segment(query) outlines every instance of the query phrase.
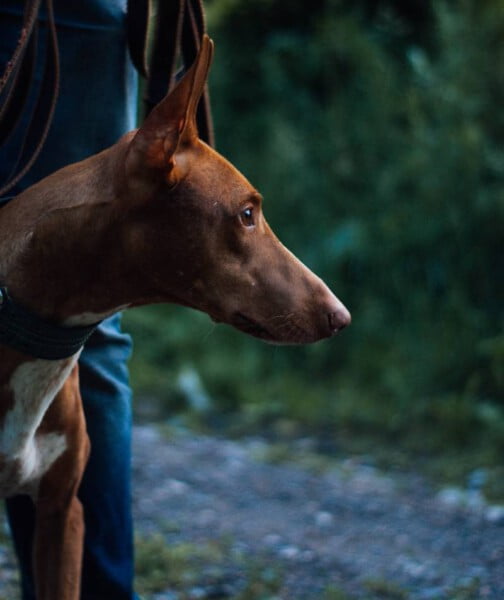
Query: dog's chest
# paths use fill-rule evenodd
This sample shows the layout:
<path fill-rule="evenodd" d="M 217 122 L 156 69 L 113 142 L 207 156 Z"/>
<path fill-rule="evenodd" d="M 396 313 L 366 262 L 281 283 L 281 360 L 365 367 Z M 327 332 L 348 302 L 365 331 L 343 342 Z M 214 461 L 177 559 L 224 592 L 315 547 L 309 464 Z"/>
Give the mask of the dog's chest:
<path fill-rule="evenodd" d="M 10 407 L 3 415 L 0 425 L 0 496 L 7 497 L 21 492 L 35 496 L 42 476 L 66 449 L 66 440 L 64 432 L 38 433 L 37 430 L 47 410 L 69 373 L 76 359 L 57 361 L 36 360 L 20 364 L 12 373 L 7 384 L 2 387 L 3 394 L 10 397 Z"/>

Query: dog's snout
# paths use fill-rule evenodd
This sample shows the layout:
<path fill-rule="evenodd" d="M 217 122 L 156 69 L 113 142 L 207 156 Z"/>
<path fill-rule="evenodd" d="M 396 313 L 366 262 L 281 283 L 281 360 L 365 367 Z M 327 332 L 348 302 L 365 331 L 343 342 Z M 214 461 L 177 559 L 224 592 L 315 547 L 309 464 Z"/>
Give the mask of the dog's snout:
<path fill-rule="evenodd" d="M 345 328 L 351 323 L 351 316 L 348 310 L 342 305 L 332 312 L 328 313 L 328 321 L 330 330 L 332 335 L 333 335 Z"/>

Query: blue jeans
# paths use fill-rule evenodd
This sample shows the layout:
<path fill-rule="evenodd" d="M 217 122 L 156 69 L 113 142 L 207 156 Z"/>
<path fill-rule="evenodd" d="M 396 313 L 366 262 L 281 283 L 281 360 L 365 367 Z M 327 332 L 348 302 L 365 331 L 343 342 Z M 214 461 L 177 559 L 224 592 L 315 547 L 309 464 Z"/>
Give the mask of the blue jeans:
<path fill-rule="evenodd" d="M 83 569 L 82 600 L 130 600 L 135 597 L 133 591 L 133 558 L 131 497 L 131 395 L 128 385 L 127 361 L 131 350 L 130 337 L 120 332 L 120 316 L 115 316 L 103 322 L 87 343 L 80 360 L 81 389 L 91 444 L 91 454 L 79 493 L 84 508 L 86 527 Z M 61 62 L 61 89 L 54 121 L 44 149 L 34 167 L 13 192 L 14 194 L 65 164 L 80 160 L 112 144 L 125 132 L 134 127 L 137 88 L 135 74 L 127 56 L 124 6 L 126 0 L 55 0 L 55 7 Z M 32 544 L 34 525 L 34 506 L 28 497 L 20 496 L 7 500 L 7 511 L 22 576 L 23 600 L 34 600 L 32 569 Z M 0 73 L 11 55 L 18 37 L 23 6 L 22 0 L 2 0 L 0 8 Z M 21 136 L 19 132 L 0 151 L 0 182 L 6 179 L 12 166 L 15 149 L 19 147 Z M 41 79 L 42 65 L 37 64 L 37 80 Z M 38 58 L 45 56 L 42 48 Z"/>

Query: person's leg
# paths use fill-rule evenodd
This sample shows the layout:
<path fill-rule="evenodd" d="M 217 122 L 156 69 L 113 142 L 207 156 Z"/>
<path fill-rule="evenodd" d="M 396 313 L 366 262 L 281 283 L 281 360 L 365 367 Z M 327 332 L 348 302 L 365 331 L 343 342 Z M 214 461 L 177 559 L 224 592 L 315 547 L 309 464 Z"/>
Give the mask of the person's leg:
<path fill-rule="evenodd" d="M 15 551 L 18 559 L 20 574 L 22 596 L 22 600 L 35 600 L 32 558 L 33 556 L 33 544 L 35 525 L 35 514 L 34 505 L 30 497 L 26 496 L 17 496 L 6 500 L 6 510 Z"/>
<path fill-rule="evenodd" d="M 128 384 L 128 374 L 126 363 L 130 353 L 130 338 L 120 333 L 120 316 L 116 315 L 102 324 L 88 342 L 79 362 L 81 385 L 88 432 L 91 442 L 91 454 L 78 495 L 84 506 L 86 529 L 83 567 L 82 600 L 130 600 L 133 596 L 133 552 L 131 504 L 131 393 Z"/>

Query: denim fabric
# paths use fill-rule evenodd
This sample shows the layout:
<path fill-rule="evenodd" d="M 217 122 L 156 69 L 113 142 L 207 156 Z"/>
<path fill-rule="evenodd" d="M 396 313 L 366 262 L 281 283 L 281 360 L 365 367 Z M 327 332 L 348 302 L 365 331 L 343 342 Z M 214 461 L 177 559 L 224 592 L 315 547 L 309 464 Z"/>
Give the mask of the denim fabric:
<path fill-rule="evenodd" d="M 86 525 L 82 595 L 82 600 L 130 600 L 135 597 L 132 590 L 133 574 L 132 526 L 130 499 L 131 396 L 128 385 L 127 361 L 131 345 L 129 337 L 121 333 L 119 315 L 103 322 L 87 344 L 80 358 L 81 388 L 92 450 L 79 494 L 84 506 Z M 62 166 L 86 157 L 112 144 L 125 132 L 133 128 L 136 111 L 136 77 L 127 55 L 124 10 L 125 0 L 55 0 L 55 7 L 61 62 L 61 89 L 54 121 L 44 150 L 31 171 L 18 185 L 15 193 Z M 23 600 L 34 600 L 31 561 L 34 515 L 33 504 L 29 498 L 20 496 L 7 501 L 8 514 L 22 575 Z M 2 0 L 0 6 L 0 73 L 11 55 L 18 37 L 23 6 L 22 0 Z M 0 183 L 7 178 L 14 159 L 14 149 L 19 146 L 22 134 L 18 133 L 0 151 Z M 36 77 L 40 81 L 44 52 L 42 35 Z"/>
<path fill-rule="evenodd" d="M 113 144 L 121 135 L 135 126 L 137 86 L 135 72 L 128 58 L 126 43 L 125 15 L 122 9 L 123 2 L 119 0 L 55 0 L 55 6 L 61 66 L 60 93 L 55 115 L 45 148 L 32 169 L 22 181 L 15 193 L 65 165 L 80 160 Z M 0 68 L 2 72 L 6 62 L 11 56 L 19 35 L 23 0 L 3 0 L 0 4 Z M 24 126 L 16 129 L 16 135 L 0 151 L 0 173 L 2 182 L 14 161 L 21 142 Z M 44 35 L 40 35 L 37 70 L 33 88 L 36 93 L 42 76 L 45 53 L 44 46 Z"/>
<path fill-rule="evenodd" d="M 82 393 L 88 431 L 91 442 L 91 454 L 79 492 L 79 496 L 84 506 L 86 530 L 82 592 L 82 598 L 88 600 L 128 600 L 132 599 L 133 561 L 130 472 L 131 468 L 131 394 L 128 384 L 127 361 L 130 355 L 131 345 L 129 336 L 122 334 L 120 330 L 120 315 L 116 315 L 102 323 L 88 342 L 79 362 Z"/>

